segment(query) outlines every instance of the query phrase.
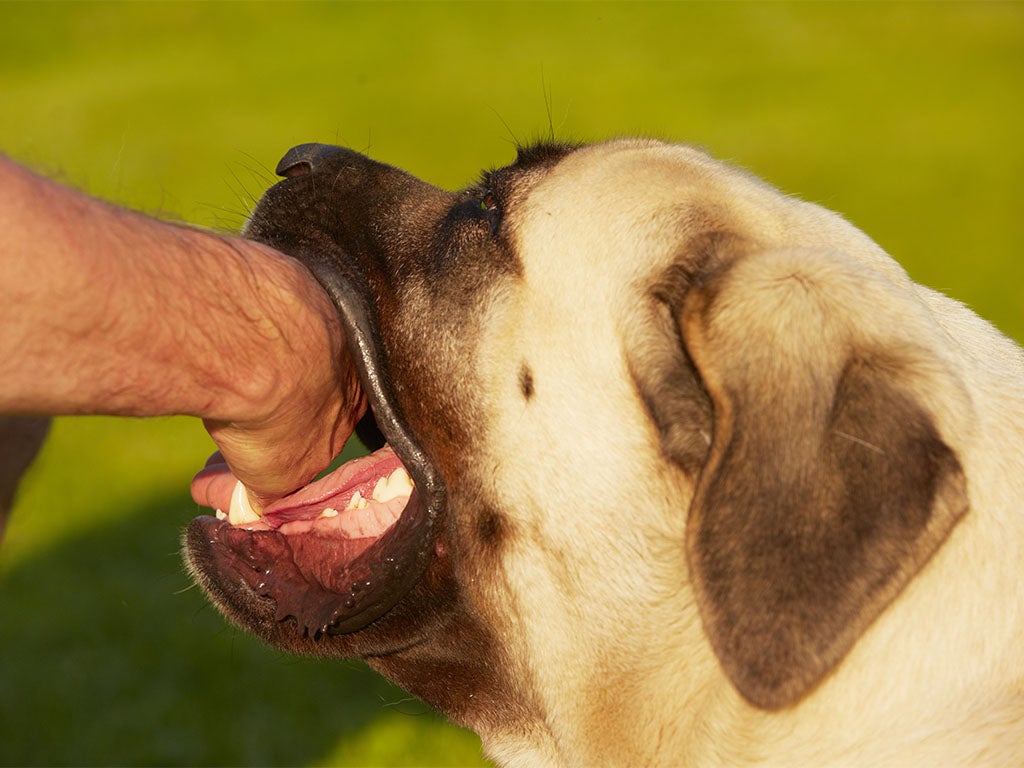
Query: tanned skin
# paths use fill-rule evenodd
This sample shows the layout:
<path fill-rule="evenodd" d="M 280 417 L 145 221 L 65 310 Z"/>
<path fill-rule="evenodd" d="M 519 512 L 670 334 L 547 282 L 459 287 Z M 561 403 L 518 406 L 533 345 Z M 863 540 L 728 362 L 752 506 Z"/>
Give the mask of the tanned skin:
<path fill-rule="evenodd" d="M 233 474 L 246 485 L 255 504 L 264 505 L 306 484 L 338 454 L 366 406 L 347 354 L 336 311 L 305 267 L 263 245 L 170 224 L 90 198 L 32 173 L 0 156 L 0 414 L 100 414 L 140 417 L 179 414 L 201 417 Z"/>

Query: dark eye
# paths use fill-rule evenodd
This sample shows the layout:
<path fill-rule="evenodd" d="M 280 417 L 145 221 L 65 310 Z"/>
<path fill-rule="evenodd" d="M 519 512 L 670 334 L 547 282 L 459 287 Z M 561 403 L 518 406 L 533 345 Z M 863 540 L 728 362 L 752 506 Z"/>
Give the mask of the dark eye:
<path fill-rule="evenodd" d="M 492 234 L 497 234 L 501 221 L 501 209 L 497 197 L 492 190 L 488 189 L 479 200 L 479 210 L 484 217 L 489 221 Z"/>

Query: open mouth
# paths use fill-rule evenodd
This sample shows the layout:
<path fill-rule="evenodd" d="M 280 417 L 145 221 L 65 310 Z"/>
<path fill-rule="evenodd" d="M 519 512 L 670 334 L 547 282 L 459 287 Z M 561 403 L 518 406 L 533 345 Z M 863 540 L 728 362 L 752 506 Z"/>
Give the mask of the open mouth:
<path fill-rule="evenodd" d="M 193 558 L 198 547 L 206 570 L 215 569 L 222 578 L 241 580 L 257 595 L 274 601 L 277 621 L 294 620 L 301 635 L 312 637 L 360 630 L 388 611 L 411 587 L 429 558 L 432 537 L 428 533 L 434 512 L 427 507 L 408 471 L 392 448 L 388 446 L 351 461 L 293 495 L 271 505 L 258 515 L 249 506 L 241 486 L 237 486 L 227 510 L 218 509 L 214 516 L 201 516 L 191 523 L 188 536 Z M 196 478 L 201 483 L 206 473 L 225 473 L 226 467 L 211 467 Z"/>
<path fill-rule="evenodd" d="M 186 534 L 187 558 L 203 585 L 225 597 L 243 582 L 254 594 L 275 602 L 274 614 L 277 621 L 294 621 L 299 634 L 312 638 L 361 630 L 388 612 L 418 581 L 433 556 L 436 525 L 444 505 L 445 490 L 438 473 L 406 425 L 385 365 L 375 307 L 367 283 L 349 260 L 261 237 L 264 241 L 299 259 L 312 271 L 337 308 L 370 411 L 356 430 L 375 452 L 352 461 L 295 494 L 268 506 L 260 516 L 245 507 L 243 492 L 217 514 L 195 518 Z M 366 435 L 376 433 L 378 440 L 367 440 Z"/>

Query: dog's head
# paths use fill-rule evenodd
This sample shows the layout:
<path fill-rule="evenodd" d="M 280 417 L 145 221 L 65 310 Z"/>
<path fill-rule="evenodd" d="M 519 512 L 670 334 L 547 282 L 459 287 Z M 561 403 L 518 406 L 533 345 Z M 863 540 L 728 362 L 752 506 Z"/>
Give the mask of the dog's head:
<path fill-rule="evenodd" d="M 390 446 L 337 476 L 346 482 L 286 517 L 316 517 L 403 463 L 416 486 L 392 527 L 357 537 L 338 523 L 350 510 L 317 521 L 244 527 L 207 517 L 194 520 L 187 535 L 188 561 L 213 600 L 236 622 L 286 650 L 329 656 L 360 656 L 461 723 L 510 741 L 571 740 L 565 721 L 615 722 L 661 678 L 682 700 L 722 673 L 755 707 L 789 707 L 814 690 L 935 551 L 967 508 L 965 479 L 951 439 L 967 418 L 967 399 L 942 346 L 941 332 L 901 269 L 864 235 L 834 214 L 790 198 L 694 149 L 643 140 L 582 147 L 536 146 L 466 190 L 449 193 L 349 150 L 318 145 L 297 146 L 280 163 L 281 181 L 260 200 L 246 234 L 304 261 L 338 305 L 378 428 Z"/>

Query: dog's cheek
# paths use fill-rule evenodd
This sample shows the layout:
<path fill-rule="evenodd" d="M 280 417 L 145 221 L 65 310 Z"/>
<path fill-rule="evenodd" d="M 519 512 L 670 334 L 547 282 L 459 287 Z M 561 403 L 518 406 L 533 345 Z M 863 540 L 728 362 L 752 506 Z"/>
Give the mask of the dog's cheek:
<path fill-rule="evenodd" d="M 437 554 L 423 580 L 395 610 L 381 622 L 379 648 L 401 648 L 394 653 L 373 653 L 365 658 L 371 667 L 440 711 L 457 724 L 472 729 L 487 740 L 500 740 L 504 733 L 523 731 L 539 720 L 539 710 L 531 704 L 534 698 L 516 670 L 522 668 L 506 643 L 514 623 L 509 621 L 509 605 L 492 586 L 501 569 L 495 565 L 500 548 L 494 537 L 502 535 L 488 528 L 503 525 L 490 509 L 480 515 L 482 530 L 466 525 L 466 540 L 443 535 L 437 542 Z"/>

